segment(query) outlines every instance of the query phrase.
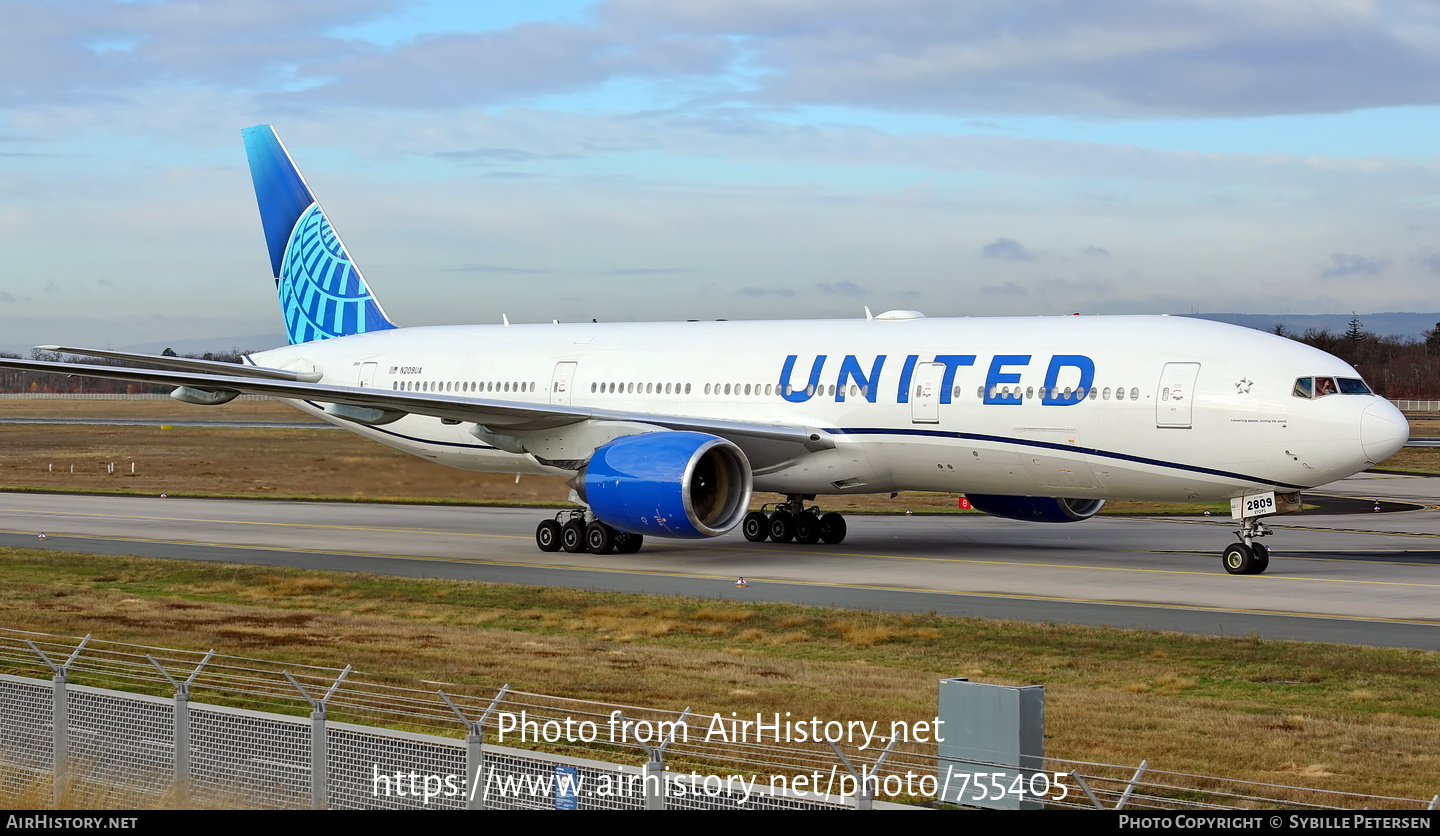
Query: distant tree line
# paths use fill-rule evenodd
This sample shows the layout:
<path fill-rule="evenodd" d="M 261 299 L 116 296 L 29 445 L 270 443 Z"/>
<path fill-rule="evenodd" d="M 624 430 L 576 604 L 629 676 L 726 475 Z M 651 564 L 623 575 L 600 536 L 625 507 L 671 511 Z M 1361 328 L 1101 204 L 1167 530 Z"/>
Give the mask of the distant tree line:
<path fill-rule="evenodd" d="M 1328 330 L 1309 328 L 1298 334 L 1291 333 L 1284 326 L 1276 325 L 1273 332 L 1333 354 L 1355 367 L 1377 393 L 1392 399 L 1440 399 L 1440 323 L 1433 329 L 1425 331 L 1422 339 L 1392 336 L 1380 336 L 1364 330 L 1363 321 L 1353 315 L 1345 332 L 1336 334 Z"/>
<path fill-rule="evenodd" d="M 114 380 L 58 374 L 24 372 L 12 369 L 0 369 L 0 393 L 91 393 L 114 394 L 167 394 L 175 387 L 150 385 Z M 155 366 L 127 361 L 72 355 L 35 349 L 31 353 L 30 360 L 83 363 L 89 365 L 140 368 L 160 368 Z M 239 364 L 243 355 L 250 352 L 209 352 L 197 355 L 180 355 L 168 348 L 161 353 L 165 356 L 181 356 Z M 20 359 L 20 355 L 0 351 L 0 357 Z"/>

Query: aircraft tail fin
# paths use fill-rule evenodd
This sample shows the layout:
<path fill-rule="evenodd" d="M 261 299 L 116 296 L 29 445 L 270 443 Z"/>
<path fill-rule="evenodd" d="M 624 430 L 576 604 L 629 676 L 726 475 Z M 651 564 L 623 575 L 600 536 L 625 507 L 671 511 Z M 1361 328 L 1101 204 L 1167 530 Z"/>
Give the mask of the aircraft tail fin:
<path fill-rule="evenodd" d="M 396 328 L 384 312 L 272 127 L 265 124 L 244 129 L 242 133 L 290 344 Z"/>

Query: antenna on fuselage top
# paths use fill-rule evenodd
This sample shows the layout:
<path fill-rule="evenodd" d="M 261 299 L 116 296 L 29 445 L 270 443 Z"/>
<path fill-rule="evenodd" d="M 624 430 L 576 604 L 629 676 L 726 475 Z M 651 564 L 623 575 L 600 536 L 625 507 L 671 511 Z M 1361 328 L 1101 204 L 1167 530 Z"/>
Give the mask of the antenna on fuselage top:
<path fill-rule="evenodd" d="M 868 320 L 872 320 L 874 319 L 873 315 L 867 304 L 864 308 L 865 318 Z"/>
<path fill-rule="evenodd" d="M 502 313 L 502 323 L 505 327 L 510 325 L 507 314 Z"/>

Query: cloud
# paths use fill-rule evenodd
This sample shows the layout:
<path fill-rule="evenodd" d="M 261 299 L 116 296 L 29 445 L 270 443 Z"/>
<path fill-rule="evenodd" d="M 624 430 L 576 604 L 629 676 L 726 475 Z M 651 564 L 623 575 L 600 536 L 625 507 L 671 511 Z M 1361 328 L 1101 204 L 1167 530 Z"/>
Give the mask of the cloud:
<path fill-rule="evenodd" d="M 1335 253 L 1330 256 L 1328 266 L 1323 264 L 1317 267 L 1318 274 L 1323 278 L 1340 278 L 1354 276 L 1376 276 L 1389 266 L 1389 260 L 1384 258 L 1372 258 L 1360 255 L 1355 255 L 1340 253 Z"/>
<path fill-rule="evenodd" d="M 1425 252 L 1424 254 L 1415 256 L 1415 261 L 1428 269 L 1433 274 L 1440 276 L 1440 252 Z"/>
<path fill-rule="evenodd" d="M 1011 282 L 1006 282 L 1000 285 L 990 285 L 981 287 L 981 294 L 989 296 L 1004 296 L 1023 297 L 1028 296 L 1028 290 Z"/>
<path fill-rule="evenodd" d="M 786 288 L 768 288 L 752 286 L 747 286 L 739 289 L 735 292 L 739 295 L 754 297 L 759 297 L 771 295 L 788 298 L 795 296 L 795 290 Z"/>
<path fill-rule="evenodd" d="M 448 267 L 433 268 L 440 272 L 459 272 L 509 274 L 547 274 L 554 271 L 523 268 L 509 267 L 500 265 L 478 264 L 467 264 Z"/>
<path fill-rule="evenodd" d="M 998 237 L 997 239 L 981 248 L 981 256 L 987 258 L 1015 260 L 1035 260 L 1036 256 L 1023 245 L 1013 239 Z"/>
<path fill-rule="evenodd" d="M 463 163 L 521 163 L 560 160 L 579 159 L 581 155 L 570 153 L 537 154 L 514 148 L 484 148 L 468 151 L 440 151 L 433 154 L 438 158 Z"/>
<path fill-rule="evenodd" d="M 1110 283 L 1101 280 L 1086 278 L 1075 280 L 1059 278 L 1047 278 L 1037 282 L 1036 289 L 1044 295 L 1055 295 L 1079 293 L 1090 294 L 1103 294 L 1109 291 L 1111 287 Z"/>
<path fill-rule="evenodd" d="M 530 21 L 484 31 L 439 31 L 384 45 L 343 33 L 379 26 L 413 4 L 398 0 L 249 0 L 245 3 L 93 0 L 9 0 L 0 7 L 0 71 L 13 82 L 0 89 L 0 106 L 112 101 L 144 89 L 208 87 L 266 96 L 269 107 L 350 105 L 414 110 L 492 104 L 596 89 L 618 79 L 656 84 L 668 101 L 770 107 L 819 105 L 954 114 L 988 129 L 990 114 L 1031 113 L 1143 117 L 1312 113 L 1440 103 L 1440 12 L 1431 4 L 1386 0 L 1241 3 L 1209 0 L 1049 0 L 1040 14 L 1016 2 L 957 3 L 952 0 L 893 0 L 882 5 L 854 0 L 601 0 L 578 21 Z"/>
<path fill-rule="evenodd" d="M 831 283 L 820 283 L 815 286 L 825 294 L 844 296 L 862 296 L 869 292 L 864 288 L 848 280 Z"/>
<path fill-rule="evenodd" d="M 623 268 L 604 272 L 602 275 L 613 276 L 667 275 L 696 272 L 695 268 Z"/>
<path fill-rule="evenodd" d="M 1086 256 L 1108 259 L 1112 256 L 1109 251 L 1100 247 L 1089 245 L 1082 249 L 1082 254 Z"/>
<path fill-rule="evenodd" d="M 1248 115 L 1336 111 L 1440 102 L 1440 15 L 1433 6 L 1392 0 L 1241 3 L 1204 0 L 1051 0 L 1040 13 L 1023 3 L 957 3 L 952 0 L 894 0 L 883 5 L 852 0 L 739 0 L 675 3 L 670 0 L 613 0 L 601 7 L 602 18 L 636 27 L 643 25 L 700 36 L 723 33 L 742 43 L 757 74 L 759 100 L 789 104 L 821 104 L 968 114 L 1005 112 L 1125 115 Z"/>
<path fill-rule="evenodd" d="M 300 100 L 407 108 L 447 107 L 512 101 L 520 98 L 574 92 L 597 87 L 612 79 L 639 78 L 672 82 L 680 78 L 712 76 L 723 72 L 735 50 L 730 40 L 720 34 L 669 32 L 641 25 L 622 29 L 610 26 L 551 22 L 525 22 L 503 30 L 475 33 L 446 33 L 421 36 L 390 49 L 346 50 L 338 58 L 306 64 L 297 74 L 315 84 L 293 95 Z"/>
<path fill-rule="evenodd" d="M 92 0 L 52 3 L 45 0 L 9 0 L 0 9 L 0 74 L 25 81 L 0 87 L 0 105 L 50 105 L 59 102 L 110 101 L 119 92 L 156 84 L 213 85 L 249 90 L 287 83 L 295 67 L 305 65 L 321 54 L 332 60 L 361 50 L 365 45 L 327 35 L 336 28 L 369 20 L 399 5 L 393 0 L 308 0 L 302 4 L 281 0 L 248 0 L 244 3 L 150 2 L 139 3 Z"/>
<path fill-rule="evenodd" d="M 16 297 L 7 292 L 0 291 L 0 303 L 16 303 L 17 301 Z"/>

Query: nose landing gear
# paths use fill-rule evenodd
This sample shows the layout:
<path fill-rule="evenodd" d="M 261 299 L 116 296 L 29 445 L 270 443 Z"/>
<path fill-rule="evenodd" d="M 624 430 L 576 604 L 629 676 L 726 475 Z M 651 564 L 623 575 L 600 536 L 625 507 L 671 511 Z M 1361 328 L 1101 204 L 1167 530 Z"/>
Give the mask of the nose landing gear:
<path fill-rule="evenodd" d="M 1269 562 L 1269 549 L 1264 544 L 1257 542 L 1257 538 L 1274 533 L 1256 519 L 1245 519 L 1236 534 L 1243 540 L 1226 547 L 1222 557 L 1222 563 L 1229 574 L 1261 574 L 1267 570 Z"/>

